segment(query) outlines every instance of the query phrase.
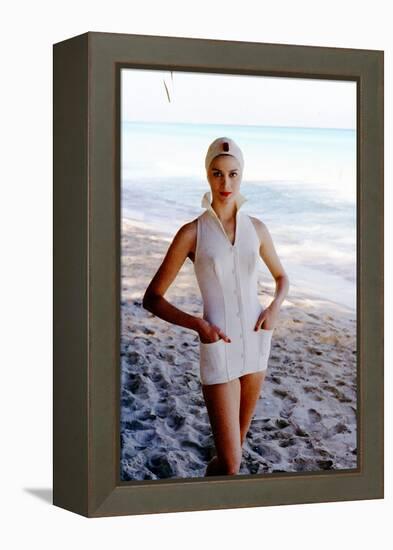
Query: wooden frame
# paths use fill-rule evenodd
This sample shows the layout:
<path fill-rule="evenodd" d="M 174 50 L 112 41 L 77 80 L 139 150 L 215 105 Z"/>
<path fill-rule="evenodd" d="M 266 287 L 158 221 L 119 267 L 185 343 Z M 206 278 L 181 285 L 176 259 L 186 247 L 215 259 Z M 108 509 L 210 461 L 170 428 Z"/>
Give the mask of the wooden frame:
<path fill-rule="evenodd" d="M 383 458 L 383 364 L 384 358 L 383 289 L 383 142 L 384 62 L 383 51 L 270 44 L 170 37 L 89 32 L 53 45 L 54 77 L 54 211 L 54 302 L 53 501 L 55 505 L 88 517 L 198 510 L 383 498 L 384 463 Z M 119 75 L 122 67 L 351 80 L 357 82 L 357 224 L 357 320 L 359 469 L 327 472 L 279 473 L 263 476 L 119 482 L 119 351 L 120 295 L 119 268 L 120 246 L 118 108 Z"/>

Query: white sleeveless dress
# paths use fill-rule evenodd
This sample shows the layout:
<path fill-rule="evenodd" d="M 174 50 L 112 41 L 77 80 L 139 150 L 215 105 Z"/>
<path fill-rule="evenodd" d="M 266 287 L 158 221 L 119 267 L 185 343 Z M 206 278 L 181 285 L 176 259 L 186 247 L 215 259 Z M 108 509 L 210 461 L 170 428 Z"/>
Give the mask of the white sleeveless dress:
<path fill-rule="evenodd" d="M 195 273 L 203 300 L 203 318 L 221 328 L 232 341 L 227 343 L 221 338 L 212 344 L 199 341 L 200 353 L 200 380 L 203 385 L 208 385 L 227 382 L 246 374 L 266 370 L 270 353 L 273 330 L 261 329 L 255 332 L 254 327 L 260 313 L 264 308 L 259 301 L 257 291 L 258 280 L 257 273 L 257 260 L 259 256 L 259 237 L 249 216 L 238 210 L 247 199 L 240 192 L 237 197 L 236 232 L 234 244 L 231 243 L 222 224 L 211 205 L 212 197 L 210 190 L 204 194 L 201 204 L 206 210 L 197 219 L 197 239 L 194 266 Z"/>

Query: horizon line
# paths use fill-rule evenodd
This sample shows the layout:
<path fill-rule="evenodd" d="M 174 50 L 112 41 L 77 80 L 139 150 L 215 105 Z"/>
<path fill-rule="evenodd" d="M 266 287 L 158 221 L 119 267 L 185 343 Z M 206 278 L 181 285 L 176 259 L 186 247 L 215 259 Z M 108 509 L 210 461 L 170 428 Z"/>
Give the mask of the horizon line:
<path fill-rule="evenodd" d="M 282 125 L 260 124 L 236 124 L 214 123 L 208 123 L 204 124 L 191 122 L 184 122 L 176 121 L 178 122 L 164 121 L 138 120 L 123 120 L 122 123 L 134 123 L 157 124 L 163 124 L 205 126 L 235 126 L 244 127 L 248 126 L 250 127 L 273 128 L 286 128 L 309 129 L 336 130 L 356 131 L 356 128 L 340 127 L 312 126 L 300 126 L 294 125 L 290 126 Z"/>

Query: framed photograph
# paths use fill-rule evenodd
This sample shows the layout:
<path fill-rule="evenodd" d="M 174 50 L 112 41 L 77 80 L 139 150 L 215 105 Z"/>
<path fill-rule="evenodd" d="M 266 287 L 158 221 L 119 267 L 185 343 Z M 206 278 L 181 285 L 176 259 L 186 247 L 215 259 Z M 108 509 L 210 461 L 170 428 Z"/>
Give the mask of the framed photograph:
<path fill-rule="evenodd" d="M 384 426 L 383 221 L 384 51 L 93 32 L 88 32 L 53 45 L 53 267 L 54 271 L 53 340 L 53 504 L 82 515 L 92 517 L 383 498 L 384 462 Z"/>

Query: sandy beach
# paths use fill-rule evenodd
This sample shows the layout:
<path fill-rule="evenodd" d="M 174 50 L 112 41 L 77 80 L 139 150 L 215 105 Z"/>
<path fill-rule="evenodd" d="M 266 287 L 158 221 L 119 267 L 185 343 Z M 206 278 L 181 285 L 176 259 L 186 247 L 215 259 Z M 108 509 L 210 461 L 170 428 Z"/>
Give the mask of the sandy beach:
<path fill-rule="evenodd" d="M 282 305 L 277 327 L 274 332 L 267 374 L 243 449 L 243 457 L 239 475 L 345 469 L 357 467 L 356 427 L 356 314 L 351 310 L 327 300 L 312 299 L 291 280 L 289 295 Z M 136 222 L 123 218 L 122 223 L 121 385 L 121 475 L 123 480 L 203 477 L 207 463 L 215 453 L 213 439 L 199 381 L 199 345 L 197 332 L 165 322 L 142 308 L 142 297 L 147 286 L 160 264 L 169 246 L 171 239 Z M 192 263 L 188 258 L 165 296 L 173 305 L 193 315 L 202 317 L 203 307 Z M 274 292 L 273 279 L 260 283 L 260 303 L 268 306 Z"/>

